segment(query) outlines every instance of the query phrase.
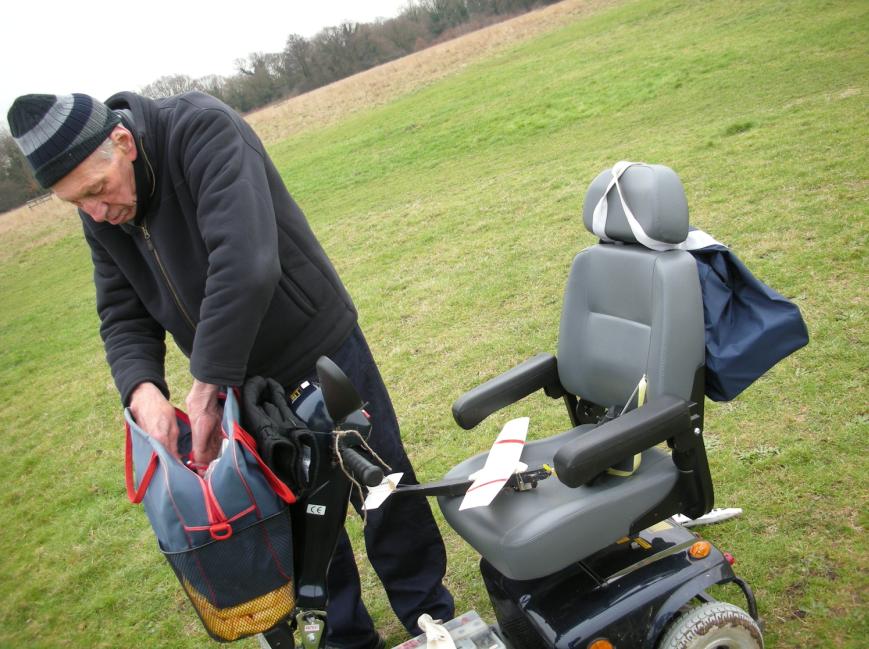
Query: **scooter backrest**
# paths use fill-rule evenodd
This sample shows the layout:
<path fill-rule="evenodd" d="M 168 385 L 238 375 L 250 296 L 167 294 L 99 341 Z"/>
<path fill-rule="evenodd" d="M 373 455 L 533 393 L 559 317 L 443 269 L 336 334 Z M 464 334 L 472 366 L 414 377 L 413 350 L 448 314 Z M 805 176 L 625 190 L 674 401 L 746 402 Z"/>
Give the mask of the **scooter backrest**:
<path fill-rule="evenodd" d="M 690 253 L 679 250 L 654 251 L 638 244 L 622 208 L 623 199 L 647 235 L 661 242 L 680 243 L 688 234 L 687 204 L 681 183 L 672 169 L 659 165 L 633 165 L 622 173 L 617 187 L 612 184 L 612 170 L 603 171 L 592 183 L 585 199 L 584 222 L 592 230 L 595 209 L 608 186 L 605 236 L 613 241 L 592 246 L 576 255 L 567 281 L 558 341 L 558 366 L 560 382 L 568 391 L 603 406 L 621 406 L 628 402 L 643 374 L 648 382 L 647 401 L 666 393 L 690 400 L 696 372 L 704 363 L 704 325 L 701 294 L 696 265 Z"/>

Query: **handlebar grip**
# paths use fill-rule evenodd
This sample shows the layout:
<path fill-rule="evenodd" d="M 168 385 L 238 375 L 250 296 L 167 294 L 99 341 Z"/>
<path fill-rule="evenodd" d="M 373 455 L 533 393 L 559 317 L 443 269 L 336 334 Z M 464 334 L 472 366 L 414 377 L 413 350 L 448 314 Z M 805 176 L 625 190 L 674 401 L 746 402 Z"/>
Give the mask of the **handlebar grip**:
<path fill-rule="evenodd" d="M 363 484 L 369 487 L 373 487 L 379 485 L 383 479 L 383 472 L 381 468 L 371 462 L 352 448 L 346 447 L 341 449 L 341 453 L 344 465 L 353 476 Z"/>

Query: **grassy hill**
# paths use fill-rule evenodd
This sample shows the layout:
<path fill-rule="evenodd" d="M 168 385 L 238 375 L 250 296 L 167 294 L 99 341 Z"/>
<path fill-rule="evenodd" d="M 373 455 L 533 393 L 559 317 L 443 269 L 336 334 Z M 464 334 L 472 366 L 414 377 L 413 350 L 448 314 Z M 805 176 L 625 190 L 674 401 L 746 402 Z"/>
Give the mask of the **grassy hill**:
<path fill-rule="evenodd" d="M 732 246 L 757 275 L 801 306 L 813 341 L 729 404 L 707 404 L 706 435 L 719 506 L 743 506 L 744 517 L 702 531 L 737 559 L 737 569 L 756 589 L 769 647 L 862 647 L 869 632 L 867 621 L 867 314 L 867 91 L 869 4 L 845 1 L 693 2 L 688 0 L 568 1 L 522 18 L 521 29 L 482 32 L 378 69 L 379 86 L 365 75 L 325 88 L 319 96 L 249 117 L 266 138 L 275 161 L 351 291 L 401 419 L 405 444 L 421 479 L 434 479 L 469 453 L 485 449 L 502 423 L 512 416 L 530 414 L 532 439 L 565 427 L 562 408 L 541 396 L 531 397 L 468 433 L 451 423 L 450 404 L 461 392 L 539 351 L 554 351 L 565 275 L 574 254 L 594 242 L 579 214 L 587 185 L 597 173 L 621 158 L 667 164 L 679 173 L 686 187 L 692 222 Z M 203 647 L 211 645 L 157 550 L 145 516 L 123 496 L 121 412 L 99 344 L 89 257 L 73 216 L 54 201 L 41 211 L 0 214 L 0 426 L 2 430 L 0 510 L 0 647 Z M 449 584 L 461 609 L 489 610 L 472 550 L 443 526 L 450 557 Z M 364 570 L 368 606 L 393 644 L 404 638 L 371 571 Z M 173 350 L 168 366 L 176 397 L 183 398 L 189 382 L 184 359 Z M 363 563 L 358 521 L 349 524 Z M 342 106 L 323 117 L 316 106 Z"/>

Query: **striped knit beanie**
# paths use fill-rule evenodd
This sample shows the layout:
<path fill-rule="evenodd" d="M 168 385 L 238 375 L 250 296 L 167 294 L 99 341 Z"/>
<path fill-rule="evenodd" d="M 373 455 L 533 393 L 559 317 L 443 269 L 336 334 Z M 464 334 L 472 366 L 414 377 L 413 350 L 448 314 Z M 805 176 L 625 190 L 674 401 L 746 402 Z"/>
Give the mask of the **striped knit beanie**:
<path fill-rule="evenodd" d="M 120 121 L 120 117 L 101 102 L 85 94 L 76 93 L 62 96 L 40 94 L 24 95 L 15 100 L 7 115 L 12 136 L 32 167 L 36 180 L 45 188 L 49 188 L 69 173 L 99 147 Z"/>

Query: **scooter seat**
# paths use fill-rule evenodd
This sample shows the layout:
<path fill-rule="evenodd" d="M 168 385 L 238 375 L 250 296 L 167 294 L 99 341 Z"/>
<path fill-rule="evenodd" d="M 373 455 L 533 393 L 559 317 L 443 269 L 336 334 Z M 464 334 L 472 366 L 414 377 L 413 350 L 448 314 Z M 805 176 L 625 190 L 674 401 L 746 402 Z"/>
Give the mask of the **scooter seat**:
<path fill-rule="evenodd" d="M 586 557 L 629 534 L 632 524 L 659 504 L 663 495 L 670 493 L 677 483 L 678 472 L 669 454 L 656 448 L 643 451 L 640 467 L 629 477 L 605 475 L 598 478 L 590 485 L 570 489 L 554 476 L 540 482 L 535 489 L 522 492 L 504 491 L 489 506 L 458 511 L 463 497 L 439 497 L 439 505 L 449 525 L 499 571 L 510 579 L 527 580 L 550 575 Z M 567 442 L 594 426 L 588 425 L 546 439 L 527 443 L 520 458 L 531 468 L 551 463 L 556 451 Z M 465 477 L 482 467 L 488 454 L 484 453 L 466 460 L 452 469 L 445 478 Z"/>
<path fill-rule="evenodd" d="M 606 467 L 627 459 L 648 443 L 637 471 L 626 477 L 606 474 L 593 478 L 599 467 L 592 452 L 582 457 L 583 443 L 573 444 L 591 425 L 526 444 L 521 459 L 532 468 L 554 461 L 557 452 L 565 483 L 586 483 L 573 489 L 554 476 L 540 482 L 536 490 L 500 493 L 489 506 L 459 511 L 461 497 L 440 497 L 440 506 L 448 523 L 502 574 L 511 579 L 524 580 L 548 576 L 672 514 L 698 515 L 710 509 L 714 498 L 702 437 L 705 345 L 703 303 L 696 262 L 689 252 L 677 249 L 688 233 L 688 203 L 677 173 L 665 166 L 623 162 L 601 173 L 591 185 L 583 205 L 583 223 L 601 241 L 575 255 L 564 292 L 555 365 L 545 360 L 515 368 L 468 391 L 454 406 L 458 424 L 467 429 L 498 410 L 541 389 L 550 397 L 564 396 L 572 421 L 586 421 L 591 415 L 577 408 L 583 401 L 632 419 L 637 431 L 615 418 L 590 435 L 593 451 L 627 452 Z M 645 408 L 659 406 L 666 396 L 689 404 L 690 419 L 659 428 L 639 428 Z M 446 477 L 466 477 L 485 463 L 485 453 L 457 465 Z M 673 455 L 654 446 L 665 439 L 671 444 Z M 571 467 L 581 467 L 587 459 L 590 471 L 571 474 Z"/>

